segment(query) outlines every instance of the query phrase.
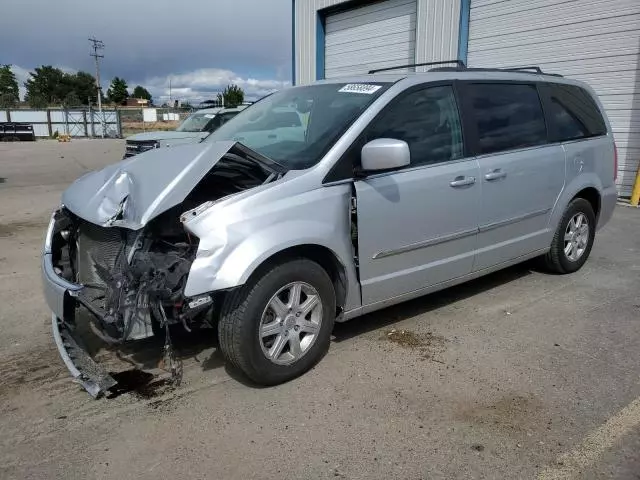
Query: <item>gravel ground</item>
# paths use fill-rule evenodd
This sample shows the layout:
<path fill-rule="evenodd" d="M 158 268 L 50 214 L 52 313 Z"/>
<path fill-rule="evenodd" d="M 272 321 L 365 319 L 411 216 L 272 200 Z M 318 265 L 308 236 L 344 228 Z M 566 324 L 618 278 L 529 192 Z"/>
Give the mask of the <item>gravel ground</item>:
<path fill-rule="evenodd" d="M 545 275 L 522 265 L 337 326 L 329 353 L 314 370 L 294 381 L 274 388 L 255 388 L 223 363 L 210 335 L 200 335 L 197 342 L 179 339 L 185 364 L 184 383 L 173 391 L 159 380 L 155 386 L 95 401 L 70 380 L 51 339 L 50 318 L 40 290 L 39 254 L 46 222 L 66 185 L 87 171 L 120 159 L 124 148 L 122 140 L 75 140 L 69 143 L 0 144 L 0 379 L 0 478 L 217 478 L 368 479 L 485 478 L 508 479 L 535 478 L 640 479 L 640 452 L 640 389 L 640 211 L 619 206 L 610 224 L 600 232 L 589 261 L 581 271 L 569 276 Z M 159 347 L 148 341 L 145 365 L 154 366 Z M 98 355 L 123 370 L 110 351 Z"/>

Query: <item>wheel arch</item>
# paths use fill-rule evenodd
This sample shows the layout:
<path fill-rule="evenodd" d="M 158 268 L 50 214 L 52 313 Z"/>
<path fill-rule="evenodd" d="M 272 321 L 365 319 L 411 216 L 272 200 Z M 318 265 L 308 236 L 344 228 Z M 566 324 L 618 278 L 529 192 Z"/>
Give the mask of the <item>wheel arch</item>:
<path fill-rule="evenodd" d="M 267 271 L 276 265 L 297 258 L 305 258 L 319 264 L 328 274 L 333 284 L 336 297 L 336 306 L 338 310 L 337 314 L 341 313 L 344 308 L 346 302 L 348 281 L 346 267 L 341 261 L 335 252 L 326 246 L 310 243 L 306 243 L 288 247 L 273 253 L 256 266 L 247 278 L 247 282 L 262 275 Z"/>
<path fill-rule="evenodd" d="M 572 197 L 570 201 L 572 201 L 577 198 L 581 198 L 587 200 L 591 205 L 593 209 L 596 219 L 596 225 L 598 220 L 601 209 L 602 202 L 602 198 L 600 193 L 595 187 L 591 186 L 590 187 L 586 187 L 579 191 Z"/>
<path fill-rule="evenodd" d="M 549 224 L 549 243 L 568 205 L 576 198 L 583 198 L 591 203 L 594 208 L 594 212 L 597 220 L 602 207 L 602 184 L 599 178 L 594 174 L 586 174 L 577 177 L 565 187 L 557 199 L 553 209 Z"/>

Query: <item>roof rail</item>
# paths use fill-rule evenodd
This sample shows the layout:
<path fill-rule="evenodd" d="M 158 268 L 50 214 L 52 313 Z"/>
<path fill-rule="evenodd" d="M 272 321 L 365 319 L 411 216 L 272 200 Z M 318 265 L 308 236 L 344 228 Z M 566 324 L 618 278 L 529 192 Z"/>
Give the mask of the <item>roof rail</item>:
<path fill-rule="evenodd" d="M 503 72 L 527 74 L 537 74 L 558 77 L 562 77 L 562 75 L 554 73 L 548 73 L 541 70 L 540 67 L 534 66 L 529 67 L 500 68 L 482 68 L 476 67 L 470 68 L 466 67 L 462 68 L 456 67 L 443 67 L 433 68 L 428 71 L 432 72 L 455 71 L 488 72 Z"/>
<path fill-rule="evenodd" d="M 524 67 L 521 67 L 505 68 L 501 70 L 509 71 L 513 71 L 515 72 L 520 71 L 533 70 L 537 73 L 544 74 L 544 73 L 539 66 L 528 66 Z"/>
<path fill-rule="evenodd" d="M 369 70 L 368 74 L 372 74 L 380 72 L 414 67 L 423 66 L 442 65 L 455 63 L 459 68 L 466 69 L 466 64 L 461 60 L 451 60 L 447 61 L 443 61 L 420 63 L 411 64 L 389 67 Z"/>

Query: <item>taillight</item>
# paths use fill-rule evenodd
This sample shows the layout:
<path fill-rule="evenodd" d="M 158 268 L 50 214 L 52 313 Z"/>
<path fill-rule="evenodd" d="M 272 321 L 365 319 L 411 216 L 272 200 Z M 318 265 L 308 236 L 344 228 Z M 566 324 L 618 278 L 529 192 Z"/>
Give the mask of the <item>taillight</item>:
<path fill-rule="evenodd" d="M 618 156 L 617 147 L 615 143 L 614 141 L 614 177 L 613 175 L 614 181 L 617 180 L 618 172 Z"/>

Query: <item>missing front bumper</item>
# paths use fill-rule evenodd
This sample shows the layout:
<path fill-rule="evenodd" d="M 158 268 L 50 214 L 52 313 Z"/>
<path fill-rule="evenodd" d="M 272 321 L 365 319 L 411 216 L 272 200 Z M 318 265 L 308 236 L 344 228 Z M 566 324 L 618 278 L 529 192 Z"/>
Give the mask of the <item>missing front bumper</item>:
<path fill-rule="evenodd" d="M 52 327 L 55 342 L 61 357 L 75 381 L 79 384 L 94 398 L 98 398 L 105 393 L 117 383 L 102 367 L 95 362 L 73 337 L 72 328 L 66 323 L 54 314 L 52 316 Z"/>

